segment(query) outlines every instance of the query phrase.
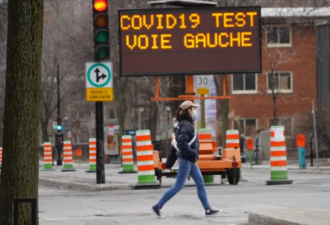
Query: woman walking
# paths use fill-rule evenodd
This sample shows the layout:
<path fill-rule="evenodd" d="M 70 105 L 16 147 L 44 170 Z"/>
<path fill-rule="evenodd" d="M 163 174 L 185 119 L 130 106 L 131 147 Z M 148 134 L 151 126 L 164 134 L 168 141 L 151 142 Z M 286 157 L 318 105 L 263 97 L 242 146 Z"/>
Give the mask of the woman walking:
<path fill-rule="evenodd" d="M 157 204 L 152 207 L 153 213 L 159 218 L 163 218 L 161 211 L 162 207 L 175 195 L 184 187 L 186 180 L 189 174 L 194 181 L 197 187 L 197 193 L 200 200 L 205 210 L 205 215 L 210 216 L 218 214 L 221 211 L 212 209 L 208 202 L 207 196 L 202 175 L 200 170 L 196 162 L 199 156 L 199 146 L 198 141 L 195 130 L 194 121 L 196 118 L 196 108 L 199 106 L 194 104 L 190 101 L 184 101 L 180 106 L 176 113 L 176 118 L 178 125 L 176 133 L 175 138 L 172 143 L 172 151 L 174 146 L 176 150 L 176 155 L 179 163 L 179 167 L 177 175 L 176 183 L 169 189 L 165 192 L 163 196 Z"/>

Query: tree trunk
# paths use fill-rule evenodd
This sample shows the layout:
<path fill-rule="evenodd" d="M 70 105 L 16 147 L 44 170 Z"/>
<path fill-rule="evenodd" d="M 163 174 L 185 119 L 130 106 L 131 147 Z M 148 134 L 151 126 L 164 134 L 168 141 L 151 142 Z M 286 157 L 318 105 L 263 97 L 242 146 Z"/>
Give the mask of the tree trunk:
<path fill-rule="evenodd" d="M 50 120 L 45 120 L 47 121 L 41 121 L 41 125 L 42 137 L 42 141 L 43 143 L 48 142 L 49 142 L 48 129 L 48 121 Z"/>
<path fill-rule="evenodd" d="M 273 103 L 273 125 L 277 125 L 278 124 L 277 121 L 277 103 L 276 94 L 273 89 L 272 93 L 273 91 L 272 95 Z"/>
<path fill-rule="evenodd" d="M 125 96 L 122 96 L 118 102 L 118 109 L 117 107 L 119 126 L 119 146 L 121 146 L 122 136 L 123 134 L 124 136 L 125 127 L 125 123 L 127 112 L 127 105 Z"/>
<path fill-rule="evenodd" d="M 154 141 L 156 140 L 158 120 L 158 108 L 157 103 L 152 101 L 150 104 L 149 117 L 149 124 L 148 124 L 150 128 L 150 132 L 152 141 Z"/>
<path fill-rule="evenodd" d="M 6 89 L 5 99 L 3 149 L 3 160 L 1 176 L 0 205 L 0 225 L 13 225 L 13 198 L 20 197 L 38 198 L 38 178 L 39 162 L 38 153 L 40 121 L 40 103 L 41 81 L 41 62 L 43 7 L 43 0 L 31 0 L 27 1 L 17 0 L 10 0 L 8 4 L 8 25 L 7 48 Z M 29 204 L 21 204 L 19 208 L 19 220 L 18 224 L 31 225 L 31 220 L 30 213 L 31 209 Z M 36 217 L 38 219 L 38 208 Z"/>
<path fill-rule="evenodd" d="M 221 113 L 221 119 L 222 123 L 221 130 L 221 143 L 223 148 L 227 147 L 226 146 L 226 132 L 229 128 L 229 120 L 228 116 L 229 112 L 229 99 L 221 99 L 217 101 L 220 107 Z M 217 91 L 218 96 L 223 96 L 223 80 L 226 75 L 222 75 L 219 77 L 215 77 L 219 75 L 215 75 L 214 79 Z M 226 84 L 227 88 L 226 89 L 226 93 L 228 96 L 228 76 L 226 80 L 227 81 Z"/>
<path fill-rule="evenodd" d="M 173 79 L 172 84 L 170 88 L 170 93 L 174 95 L 171 97 L 177 97 L 180 95 L 184 95 L 185 93 L 185 76 L 173 76 Z M 170 104 L 171 109 L 172 117 L 175 117 L 176 110 L 178 109 L 182 102 L 183 101 L 171 101 Z"/>

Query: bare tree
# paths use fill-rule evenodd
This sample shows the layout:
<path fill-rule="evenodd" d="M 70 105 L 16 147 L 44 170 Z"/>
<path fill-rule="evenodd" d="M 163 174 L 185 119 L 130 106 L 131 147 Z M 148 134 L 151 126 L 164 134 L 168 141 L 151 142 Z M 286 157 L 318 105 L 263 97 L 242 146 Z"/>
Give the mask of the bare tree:
<path fill-rule="evenodd" d="M 318 109 L 315 110 L 315 118 L 317 123 L 316 130 L 319 148 L 321 153 L 321 155 L 326 154 L 325 156 L 329 157 L 330 145 L 330 125 L 329 106 L 318 106 Z M 294 128 L 295 134 L 304 134 L 306 135 L 306 140 L 309 140 L 309 134 L 312 133 L 314 134 L 314 128 L 313 115 L 310 111 L 308 112 L 300 113 L 296 115 L 296 119 L 300 122 L 296 123 Z"/>
<path fill-rule="evenodd" d="M 226 132 L 229 128 L 229 120 L 228 116 L 229 112 L 229 99 L 223 99 L 217 101 L 221 111 L 221 115 L 219 119 L 220 120 L 221 118 L 221 139 L 222 147 L 225 148 L 226 144 Z M 217 2 L 218 6 L 249 6 L 258 5 L 259 2 L 256 0 L 217 0 L 214 2 Z M 226 92 L 227 96 L 229 94 L 228 89 L 228 80 L 227 80 L 229 76 L 227 75 L 215 75 L 214 80 L 218 95 L 221 96 L 223 95 L 223 90 L 224 78 L 227 87 Z M 225 79 L 225 76 L 226 76 L 227 79 Z"/>
<path fill-rule="evenodd" d="M 127 119 L 127 114 L 132 105 L 136 106 L 136 102 L 132 102 L 132 99 L 136 100 L 136 98 L 130 98 L 132 97 L 128 90 L 135 90 L 134 95 L 139 97 L 139 94 L 143 94 L 148 97 L 151 97 L 154 92 L 154 85 L 150 86 L 147 85 L 154 84 L 154 79 L 148 78 L 121 78 L 119 75 L 119 49 L 117 39 L 118 41 L 118 9 L 123 8 L 129 9 L 130 8 L 149 8 L 148 3 L 147 5 L 148 0 L 139 1 L 129 0 L 110 0 L 109 3 L 112 7 L 109 7 L 110 21 L 110 25 L 111 29 L 110 33 L 111 55 L 111 60 L 114 65 L 114 85 L 116 88 L 114 89 L 115 93 L 115 100 L 117 104 L 117 114 L 119 122 L 120 128 L 120 135 L 124 134 L 125 122 L 126 117 Z M 148 106 L 153 108 L 147 111 L 150 111 L 149 118 L 150 123 L 154 126 L 155 122 L 155 117 L 157 120 L 157 107 L 156 109 L 157 103 L 151 103 L 150 105 L 150 100 L 148 98 Z M 154 128 L 152 128 L 154 134 L 155 133 Z M 138 90 L 133 88 L 135 86 Z"/>
<path fill-rule="evenodd" d="M 267 76 L 268 80 L 268 88 L 271 92 L 272 96 L 273 108 L 273 118 L 272 125 L 276 125 L 278 124 L 277 117 L 277 100 L 278 96 L 281 92 L 282 86 L 281 88 L 281 84 L 286 83 L 286 85 L 291 86 L 291 81 L 290 74 L 286 74 L 282 80 L 280 73 L 276 72 L 276 71 L 280 66 L 284 64 L 291 63 L 295 60 L 296 51 L 292 50 L 284 50 L 276 48 L 272 49 L 268 48 L 266 43 L 264 46 L 269 66 L 269 71 L 264 71 L 264 74 Z"/>
<path fill-rule="evenodd" d="M 57 75 L 59 72 L 60 80 L 60 90 L 61 88 L 60 102 L 62 107 L 68 104 L 75 104 L 81 96 L 77 94 L 84 91 L 84 63 L 90 59 L 92 55 L 92 50 L 89 32 L 84 32 L 92 26 L 85 27 L 87 23 L 92 21 L 86 21 L 86 16 L 79 9 L 73 10 L 77 5 L 78 0 L 64 2 L 59 0 L 46 2 L 47 13 L 45 17 L 45 23 L 42 68 L 42 88 L 41 111 L 41 118 L 42 138 L 44 142 L 48 141 L 48 126 L 51 119 L 55 117 L 57 106 Z M 88 6 L 83 3 L 79 7 Z"/>
<path fill-rule="evenodd" d="M 2 145 L 3 127 L 3 115 L 4 111 L 5 83 L 6 62 L 6 58 L 7 32 L 7 4 L 5 3 L 0 3 L 0 22 L 1 20 L 0 27 L 0 94 L 0 145 Z"/>

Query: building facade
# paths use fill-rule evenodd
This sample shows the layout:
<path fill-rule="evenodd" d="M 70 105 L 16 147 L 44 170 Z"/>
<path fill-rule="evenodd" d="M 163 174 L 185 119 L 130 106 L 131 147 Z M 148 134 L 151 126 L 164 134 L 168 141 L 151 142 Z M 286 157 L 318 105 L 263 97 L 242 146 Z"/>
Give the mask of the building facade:
<path fill-rule="evenodd" d="M 230 128 L 240 129 L 240 132 L 250 136 L 254 136 L 256 128 L 262 128 L 266 129 L 273 124 L 274 112 L 274 104 L 273 97 L 276 96 L 276 112 L 277 124 L 285 126 L 286 134 L 289 138 L 295 136 L 294 131 L 295 125 L 300 122 L 298 117 L 303 113 L 312 112 L 312 101 L 315 100 L 315 106 L 327 104 L 329 97 L 329 27 L 325 19 L 329 17 L 330 11 L 328 8 L 321 8 L 316 10 L 295 8 L 289 9 L 281 8 L 283 9 L 263 9 L 262 14 L 262 73 L 256 74 L 238 74 L 230 75 L 229 86 L 232 97 L 230 100 Z"/>

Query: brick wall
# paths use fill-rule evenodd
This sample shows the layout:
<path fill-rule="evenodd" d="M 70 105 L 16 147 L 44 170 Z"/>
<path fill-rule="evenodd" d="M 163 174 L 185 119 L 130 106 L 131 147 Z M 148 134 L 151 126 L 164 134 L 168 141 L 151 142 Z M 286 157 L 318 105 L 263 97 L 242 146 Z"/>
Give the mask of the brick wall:
<path fill-rule="evenodd" d="M 263 34 L 262 59 L 263 73 L 257 75 L 257 94 L 233 94 L 230 103 L 230 113 L 241 118 L 258 118 L 258 126 L 266 128 L 269 126 L 268 121 L 272 118 L 273 110 L 272 95 L 267 93 L 267 78 L 265 74 L 271 69 L 267 52 L 271 54 L 270 58 L 280 54 L 286 54 L 291 56 L 292 60 L 288 60 L 275 68 L 279 71 L 292 71 L 292 85 L 293 93 L 279 94 L 277 98 L 277 117 L 293 117 L 302 112 L 311 111 L 311 103 L 312 99 L 317 97 L 317 84 L 316 43 L 315 31 L 314 27 L 304 27 L 292 26 L 292 47 L 268 48 L 266 52 L 265 48 L 266 36 L 264 31 Z M 229 81 L 229 90 L 232 91 L 232 77 L 228 75 Z M 230 121 L 230 126 L 233 124 Z M 297 120 L 292 123 L 298 122 Z"/>

